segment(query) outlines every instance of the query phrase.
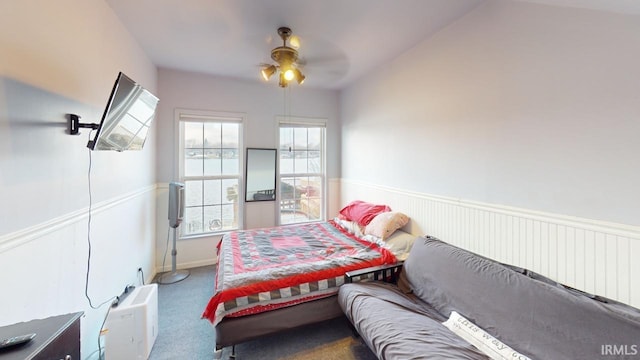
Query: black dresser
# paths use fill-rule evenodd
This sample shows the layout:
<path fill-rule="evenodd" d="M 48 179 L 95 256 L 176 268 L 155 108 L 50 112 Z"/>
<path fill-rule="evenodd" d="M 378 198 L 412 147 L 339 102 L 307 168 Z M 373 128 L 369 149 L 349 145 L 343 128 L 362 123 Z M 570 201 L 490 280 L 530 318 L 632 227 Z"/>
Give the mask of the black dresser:
<path fill-rule="evenodd" d="M 48 318 L 13 324 L 8 326 L 0 327 L 0 339 L 31 333 L 38 334 L 30 342 L 0 351 L 0 360 L 23 360 L 27 359 L 46 360 L 80 360 L 80 319 L 84 312 L 78 312 L 69 314 L 54 316 Z"/>

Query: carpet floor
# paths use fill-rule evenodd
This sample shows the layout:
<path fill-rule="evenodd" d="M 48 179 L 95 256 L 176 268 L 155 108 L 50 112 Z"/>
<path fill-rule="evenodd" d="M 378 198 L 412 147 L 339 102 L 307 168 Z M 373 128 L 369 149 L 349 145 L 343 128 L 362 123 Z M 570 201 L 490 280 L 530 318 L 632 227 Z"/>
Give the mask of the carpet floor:
<path fill-rule="evenodd" d="M 159 332 L 150 356 L 149 360 L 202 359 L 214 359 L 214 349 L 215 330 L 207 320 L 201 319 L 201 315 L 213 292 L 215 273 L 215 265 L 190 269 L 190 277 L 177 283 L 166 285 L 159 285 L 158 291 L 159 311 Z M 334 359 L 359 360 L 373 360 L 377 359 L 360 338 L 354 336 L 345 317 L 336 319 L 279 333 L 236 345 L 236 359 L 241 360 L 263 359 L 312 360 L 317 359 L 330 360 Z M 228 359 L 231 354 L 231 348 L 224 348 L 223 359 Z"/>

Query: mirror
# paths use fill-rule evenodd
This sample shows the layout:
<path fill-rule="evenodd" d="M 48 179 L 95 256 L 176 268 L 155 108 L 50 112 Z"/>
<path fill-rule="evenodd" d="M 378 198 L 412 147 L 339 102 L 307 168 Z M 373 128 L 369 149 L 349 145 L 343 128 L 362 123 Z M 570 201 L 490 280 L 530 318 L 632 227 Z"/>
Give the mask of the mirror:
<path fill-rule="evenodd" d="M 245 202 L 260 201 L 274 201 L 276 197 L 276 191 L 275 187 L 276 181 L 276 171 L 277 153 L 276 149 L 250 148 L 246 148 L 246 172 L 245 177 L 246 181 L 245 192 Z"/>

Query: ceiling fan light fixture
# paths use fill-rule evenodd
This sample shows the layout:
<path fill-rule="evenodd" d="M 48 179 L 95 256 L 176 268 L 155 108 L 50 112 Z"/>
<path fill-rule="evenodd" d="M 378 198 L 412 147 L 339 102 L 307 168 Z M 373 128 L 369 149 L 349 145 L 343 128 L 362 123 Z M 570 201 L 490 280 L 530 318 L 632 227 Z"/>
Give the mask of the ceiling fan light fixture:
<path fill-rule="evenodd" d="M 300 85 L 304 83 L 304 81 L 306 78 L 298 68 L 295 68 L 294 71 L 295 78 Z"/>
<path fill-rule="evenodd" d="M 284 78 L 287 82 L 293 80 L 296 76 L 296 74 L 292 68 L 288 68 L 283 72 L 284 74 Z"/>
<path fill-rule="evenodd" d="M 272 65 L 264 67 L 261 71 L 261 74 L 264 80 L 267 81 L 268 81 L 271 76 L 276 72 L 276 67 L 273 65 Z"/>
<path fill-rule="evenodd" d="M 272 61 L 276 61 L 277 65 L 266 65 L 262 67 L 261 74 L 265 81 L 268 81 L 271 76 L 277 72 L 279 72 L 279 87 L 287 87 L 289 82 L 294 79 L 300 84 L 304 83 L 305 77 L 297 67 L 298 55 L 298 51 L 296 50 L 300 44 L 299 38 L 292 36 L 292 32 L 290 28 L 286 27 L 281 27 L 277 30 L 279 35 L 283 41 L 283 45 L 272 49 L 271 54 Z M 289 44 L 286 43 L 289 39 Z"/>
<path fill-rule="evenodd" d="M 285 88 L 288 86 L 288 82 L 285 78 L 285 73 L 281 71 L 279 75 L 279 86 L 283 88 Z"/>

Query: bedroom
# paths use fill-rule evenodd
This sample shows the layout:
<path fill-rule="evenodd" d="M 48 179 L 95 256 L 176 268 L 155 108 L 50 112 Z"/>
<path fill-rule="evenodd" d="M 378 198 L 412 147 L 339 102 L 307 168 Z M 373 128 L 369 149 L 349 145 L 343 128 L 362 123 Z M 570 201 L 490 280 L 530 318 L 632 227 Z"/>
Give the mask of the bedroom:
<path fill-rule="evenodd" d="M 632 285 L 632 274 L 638 274 L 640 195 L 634 185 L 640 182 L 638 130 L 640 78 L 635 61 L 640 53 L 639 11 L 626 13 L 508 1 L 487 1 L 448 27 L 417 44 L 365 78 L 340 91 L 294 87 L 291 114 L 328 118 L 328 216 L 334 215 L 342 204 L 360 197 L 410 212 L 414 233 L 427 232 L 464 243 L 470 231 L 492 235 L 495 228 L 514 235 L 514 219 L 525 225 L 517 228 L 521 253 L 515 253 L 506 238 L 489 246 L 493 249 L 511 249 L 497 255 L 532 266 L 563 280 L 640 307 L 640 288 Z M 121 290 L 123 284 L 138 282 L 140 266 L 148 280 L 161 267 L 166 235 L 166 184 L 173 179 L 172 165 L 164 160 L 173 158 L 172 133 L 173 107 L 236 111 L 252 114 L 245 144 L 258 147 L 272 147 L 276 132 L 262 123 L 282 113 L 282 99 L 276 85 L 156 68 L 105 1 L 1 2 L 2 70 L 0 137 L 2 197 L 5 204 L 0 215 L 0 239 L 3 292 L 12 294 L 1 299 L 3 324 L 83 309 L 83 353 L 89 354 L 95 346 L 95 336 L 103 313 L 89 310 L 83 294 L 86 262 L 87 157 L 85 133 L 75 139 L 64 133 L 64 113 L 77 112 L 88 122 L 98 118 L 117 71 L 124 70 L 161 96 L 161 107 L 155 132 L 143 151 L 118 154 L 95 153 L 93 159 L 93 204 L 99 211 L 91 220 L 94 249 L 92 296 L 100 301 Z M 215 245 L 210 239 L 182 241 L 179 258 L 182 266 L 200 266 L 214 261 Z M 247 227 L 273 223 L 274 217 L 262 218 L 264 203 L 248 208 Z M 562 243 L 549 253 L 550 242 L 537 242 L 540 233 L 553 233 Z M 189 100 L 179 97 L 186 89 Z"/>

